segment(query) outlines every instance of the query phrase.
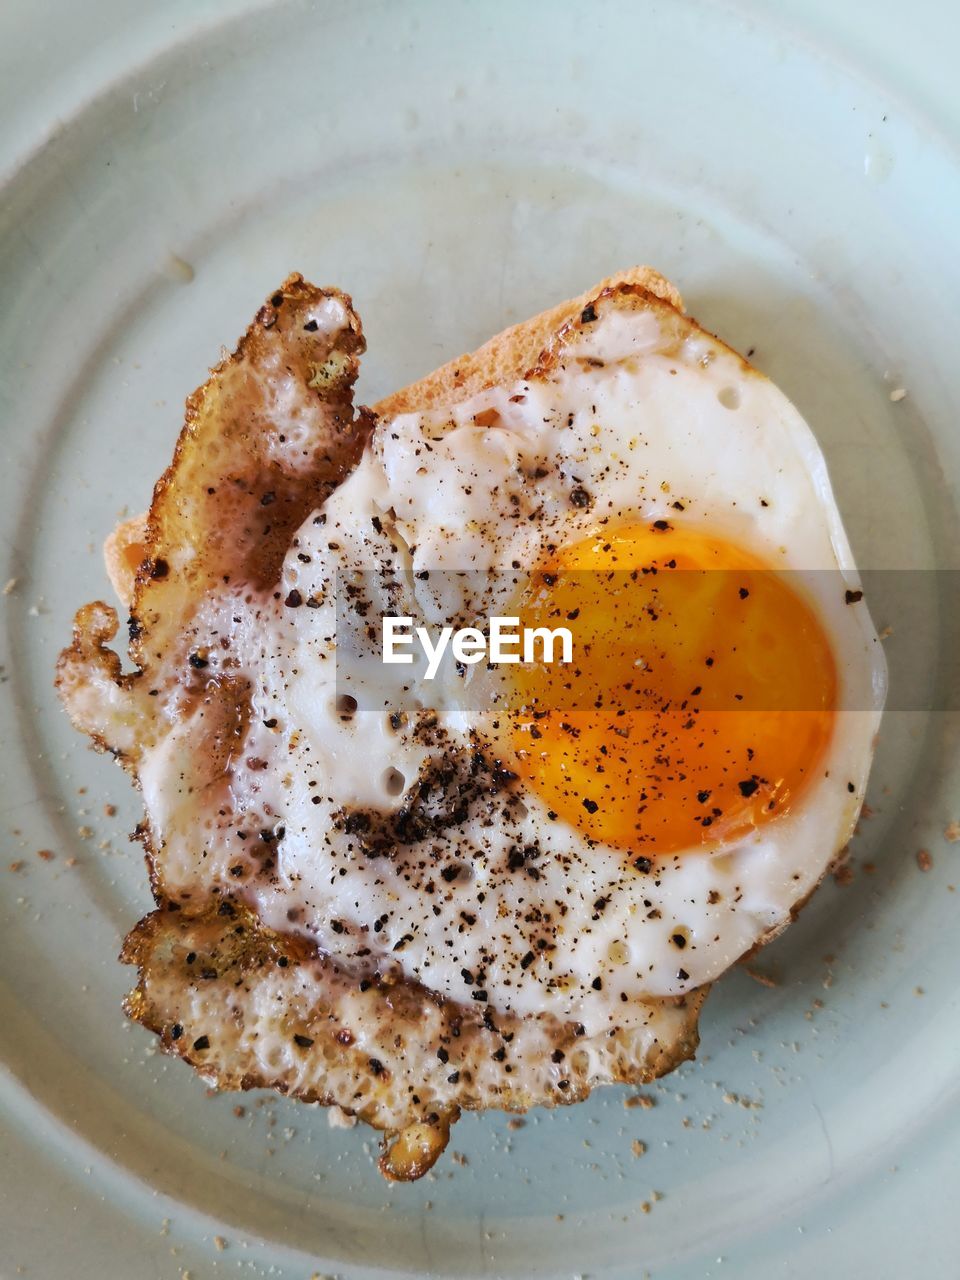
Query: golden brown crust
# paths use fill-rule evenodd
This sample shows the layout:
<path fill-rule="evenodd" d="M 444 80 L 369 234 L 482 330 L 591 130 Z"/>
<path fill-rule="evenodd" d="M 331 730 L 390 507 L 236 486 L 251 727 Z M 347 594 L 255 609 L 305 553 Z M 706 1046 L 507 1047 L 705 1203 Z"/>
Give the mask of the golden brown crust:
<path fill-rule="evenodd" d="M 112 536 L 105 554 L 112 578 L 130 612 L 130 656 L 138 670 L 120 678 L 120 658 L 105 647 L 117 630 L 116 612 L 99 602 L 82 609 L 76 616 L 73 644 L 59 656 L 57 682 L 59 693 L 75 723 L 102 748 L 115 751 L 130 768 L 163 720 L 146 699 L 156 696 L 155 679 L 189 639 L 190 619 L 204 595 L 228 582 L 257 584 L 276 581 L 292 533 L 352 467 L 363 448 L 372 422 L 368 414 L 353 415 L 352 390 L 365 340 L 348 296 L 335 289 L 320 289 L 292 274 L 261 308 L 232 355 L 215 367 L 206 383 L 190 396 L 173 460 L 156 485 L 148 516 L 127 522 Z M 109 718 L 116 741 L 98 723 Z"/>
<path fill-rule="evenodd" d="M 292 274 L 261 308 L 233 354 L 214 369 L 208 381 L 188 398 L 184 425 L 170 466 L 156 485 L 145 525 L 145 558 L 137 571 L 131 611 L 137 623 L 131 633 L 131 656 L 139 663 L 164 656 L 181 630 L 185 612 L 211 588 L 240 581 L 255 587 L 274 585 L 294 531 L 357 461 L 368 433 L 369 419 L 354 419 L 352 391 L 365 341 L 349 297 L 334 289 L 318 289 Z M 343 325 L 327 332 L 325 311 L 334 306 L 343 317 Z"/>
<path fill-rule="evenodd" d="M 134 771 L 141 743 L 139 729 L 146 711 L 142 698 L 139 672 L 123 674 L 120 656 L 108 647 L 118 631 L 119 624 L 116 611 L 101 601 L 94 601 L 78 610 L 74 620 L 72 645 L 60 654 L 57 665 L 56 682 L 57 691 L 76 728 L 87 735 L 99 750 L 110 751 L 129 771 Z"/>
<path fill-rule="evenodd" d="M 600 1082 L 644 1083 L 673 1069 L 696 1051 L 698 1014 L 706 988 L 679 999 L 648 1002 L 646 1023 L 636 1029 L 586 1038 L 580 1029 L 548 1019 L 523 1019 L 443 1000 L 413 982 L 352 977 L 302 939 L 270 931 L 239 904 L 225 901 L 203 919 L 164 909 L 144 918 L 125 940 L 121 959 L 139 967 L 139 982 L 126 1004 L 127 1013 L 159 1035 L 164 1050 L 188 1061 L 205 1079 L 225 1090 L 270 1087 L 308 1102 L 335 1104 L 387 1134 L 390 1143 L 380 1164 L 386 1176 L 401 1181 L 421 1176 L 441 1153 L 459 1110 L 497 1108 L 521 1113 L 533 1105 L 561 1106 L 581 1100 Z"/>

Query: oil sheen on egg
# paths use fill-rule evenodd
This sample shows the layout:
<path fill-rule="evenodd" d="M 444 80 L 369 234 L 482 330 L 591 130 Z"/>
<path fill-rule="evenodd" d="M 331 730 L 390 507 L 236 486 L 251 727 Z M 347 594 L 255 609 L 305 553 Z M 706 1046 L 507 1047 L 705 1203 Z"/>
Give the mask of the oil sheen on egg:
<path fill-rule="evenodd" d="M 582 1023 L 588 1034 L 631 1023 L 639 997 L 676 995 L 709 981 L 791 918 L 850 836 L 866 785 L 884 695 L 885 668 L 817 442 L 782 392 L 716 340 L 672 327 L 668 308 L 628 311 L 600 304 L 594 320 L 576 327 L 537 374 L 452 408 L 380 422 L 356 471 L 299 530 L 275 599 L 227 601 L 240 660 L 254 686 L 252 768 L 238 767 L 231 782 L 238 807 L 257 805 L 281 834 L 274 881 L 254 878 L 246 891 L 266 924 L 303 931 L 349 966 L 394 969 L 447 997 L 526 1015 L 544 1012 Z M 357 668 L 356 699 L 343 695 L 344 609 L 362 626 L 386 612 L 442 620 L 477 614 L 476 574 L 497 573 L 489 604 L 536 622 L 574 618 L 575 663 L 458 670 L 450 661 L 430 683 L 416 664 L 386 695 Z"/>

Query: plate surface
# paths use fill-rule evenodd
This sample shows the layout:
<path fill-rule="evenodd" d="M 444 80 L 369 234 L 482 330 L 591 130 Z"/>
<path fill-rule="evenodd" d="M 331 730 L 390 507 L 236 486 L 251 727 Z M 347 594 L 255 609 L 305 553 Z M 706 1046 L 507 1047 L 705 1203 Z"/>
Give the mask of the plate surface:
<path fill-rule="evenodd" d="M 3 198 L 0 207 L 1 580 L 17 580 L 0 604 L 2 1118 L 5 1129 L 0 1274 L 95 1276 L 344 1275 L 766 1276 L 948 1274 L 960 1252 L 957 1216 L 941 1209 L 957 1192 L 959 1030 L 955 930 L 960 851 L 943 833 L 960 814 L 960 727 L 956 714 L 904 709 L 944 701 L 944 667 L 955 610 L 941 569 L 960 569 L 960 378 L 954 345 L 960 281 L 960 166 L 954 140 L 913 109 L 908 79 L 882 87 L 851 66 L 851 27 L 843 25 L 836 59 L 795 31 L 828 32 L 824 5 L 783 4 L 777 20 L 717 4 L 214 3 L 134 7 L 109 0 L 85 6 L 12 4 L 0 22 Z M 504 327 L 632 262 L 650 261 L 680 285 L 692 313 L 777 379 L 818 432 L 860 567 L 915 570 L 922 610 L 900 617 L 882 593 L 870 603 L 887 642 L 897 708 L 885 721 L 850 884 L 827 883 L 793 929 L 754 962 L 771 987 L 736 969 L 708 1001 L 700 1059 L 649 1091 L 654 1108 L 624 1108 L 625 1090 L 611 1090 L 566 1113 L 535 1113 L 517 1130 L 501 1116 L 465 1117 L 436 1173 L 410 1188 L 383 1185 L 371 1162 L 372 1134 L 330 1130 L 323 1112 L 264 1095 L 211 1097 L 189 1071 L 154 1054 L 152 1036 L 124 1024 L 118 1004 L 132 977 L 114 961 L 124 932 L 150 906 L 141 857 L 125 838 L 139 815 L 123 775 L 74 736 L 52 698 L 52 667 L 77 605 L 107 592 L 99 547 L 120 514 L 141 509 L 172 450 L 184 398 L 288 270 L 351 291 L 369 337 L 359 394 L 368 403 Z M 884 47 L 873 32 L 864 60 L 884 72 Z"/>

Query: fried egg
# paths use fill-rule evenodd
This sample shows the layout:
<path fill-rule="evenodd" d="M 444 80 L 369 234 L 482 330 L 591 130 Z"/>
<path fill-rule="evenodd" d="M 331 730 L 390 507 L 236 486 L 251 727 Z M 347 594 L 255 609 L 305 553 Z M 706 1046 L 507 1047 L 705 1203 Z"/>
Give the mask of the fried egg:
<path fill-rule="evenodd" d="M 789 921 L 849 839 L 864 796 L 885 691 L 885 666 L 818 444 L 800 414 L 770 381 L 665 305 L 630 306 L 610 295 L 589 306 L 528 377 L 447 408 L 379 420 L 355 469 L 295 533 L 278 587 L 225 584 L 200 602 L 191 661 L 210 681 L 237 681 L 249 694 L 230 760 L 212 762 L 208 803 L 199 806 L 195 764 L 202 704 L 142 753 L 139 776 L 169 899 L 215 891 L 239 896 L 269 928 L 303 935 L 351 972 L 394 973 L 448 999 L 521 1017 L 548 1014 L 593 1036 L 645 1017 L 643 1000 L 681 995 L 707 983 Z M 421 661 L 390 673 L 365 648 L 385 615 L 411 616 L 431 625 L 480 620 L 495 613 L 573 627 L 573 662 L 460 666 L 448 659 L 430 680 Z"/>

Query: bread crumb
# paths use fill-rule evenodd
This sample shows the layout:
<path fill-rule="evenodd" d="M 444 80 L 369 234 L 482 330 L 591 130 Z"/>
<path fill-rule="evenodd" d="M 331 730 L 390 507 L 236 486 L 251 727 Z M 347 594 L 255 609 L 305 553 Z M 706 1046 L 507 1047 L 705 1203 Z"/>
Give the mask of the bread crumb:
<path fill-rule="evenodd" d="M 227 1240 L 223 1237 L 218 1235 L 213 1238 L 213 1242 L 217 1251 L 222 1252 L 227 1248 Z"/>
<path fill-rule="evenodd" d="M 3 596 L 9 596 L 15 591 L 19 581 L 16 577 L 11 577 L 5 584 L 2 591 Z"/>
<path fill-rule="evenodd" d="M 631 1150 L 634 1156 L 638 1158 L 642 1156 L 646 1153 L 647 1149 L 646 1143 L 640 1140 L 636 1139 L 631 1142 Z"/>
<path fill-rule="evenodd" d="M 511 1131 L 517 1131 L 525 1127 L 526 1121 L 520 1117 L 511 1117 L 507 1122 L 507 1128 Z"/>
<path fill-rule="evenodd" d="M 626 1109 L 640 1108 L 646 1110 L 652 1109 L 656 1104 L 655 1099 L 652 1095 L 640 1093 L 625 1098 L 623 1104 Z"/>
<path fill-rule="evenodd" d="M 952 842 L 960 841 L 960 821 L 950 821 L 944 831 L 944 836 L 947 841 Z"/>
<path fill-rule="evenodd" d="M 759 1110 L 763 1108 L 763 1104 L 761 1101 L 742 1096 L 736 1093 L 728 1092 L 723 1095 L 723 1102 L 728 1105 L 737 1105 L 743 1109 L 750 1110 Z"/>
<path fill-rule="evenodd" d="M 195 279 L 195 269 L 190 263 L 175 253 L 171 252 L 167 256 L 162 268 L 163 275 L 173 283 L 188 284 Z"/>
<path fill-rule="evenodd" d="M 81 839 L 88 839 L 92 837 L 94 833 L 92 829 L 88 826 L 82 825 L 77 828 L 77 836 Z"/>
<path fill-rule="evenodd" d="M 894 631 L 893 627 L 888 625 L 881 630 L 878 636 L 879 640 L 884 640 L 890 637 Z"/>
<path fill-rule="evenodd" d="M 898 403 L 907 397 L 907 390 L 901 386 L 890 391 L 889 398 L 891 402 Z"/>
<path fill-rule="evenodd" d="M 55 855 L 53 851 L 46 849 L 37 850 L 37 857 L 45 861 L 51 861 L 55 859 Z"/>
<path fill-rule="evenodd" d="M 67 868 L 72 868 L 78 865 L 79 860 L 76 856 L 72 856 L 67 858 L 65 864 Z"/>
<path fill-rule="evenodd" d="M 841 887 L 847 887 L 853 882 L 854 878 L 853 868 L 849 862 L 846 861 L 834 869 L 833 877 L 836 884 Z"/>
<path fill-rule="evenodd" d="M 922 872 L 927 872 L 933 867 L 933 860 L 929 852 L 925 849 L 920 849 L 916 855 L 917 865 Z"/>
<path fill-rule="evenodd" d="M 246 1108 L 242 1105 L 237 1105 L 233 1107 L 233 1113 L 235 1117 L 239 1118 L 243 1118 L 246 1113 Z"/>
<path fill-rule="evenodd" d="M 104 816 L 109 817 L 115 816 L 117 812 L 116 806 L 110 803 L 104 804 L 103 810 Z"/>
<path fill-rule="evenodd" d="M 451 1153 L 451 1159 L 453 1163 L 461 1167 L 468 1165 L 468 1158 L 461 1152 L 455 1151 Z"/>
<path fill-rule="evenodd" d="M 768 988 L 777 988 L 779 985 L 778 981 L 769 975 L 748 965 L 743 965 L 745 972 L 755 981 L 761 985 Z"/>
<path fill-rule="evenodd" d="M 9 863 L 8 869 L 12 872 L 18 872 L 22 870 L 25 864 L 23 860 L 16 860 Z"/>

